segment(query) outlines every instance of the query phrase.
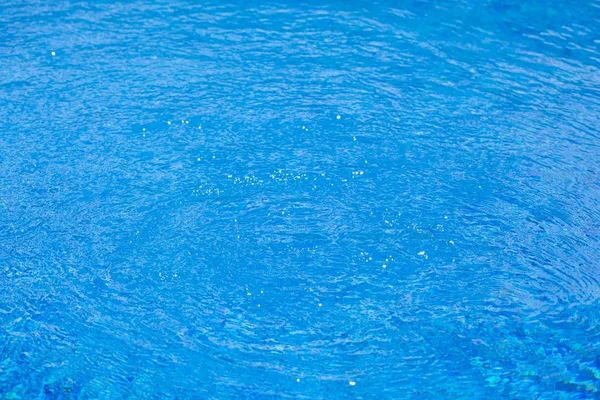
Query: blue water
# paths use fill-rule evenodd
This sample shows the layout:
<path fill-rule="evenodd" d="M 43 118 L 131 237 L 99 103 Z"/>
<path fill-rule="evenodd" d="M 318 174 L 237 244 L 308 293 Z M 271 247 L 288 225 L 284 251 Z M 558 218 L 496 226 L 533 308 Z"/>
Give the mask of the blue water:
<path fill-rule="evenodd" d="M 0 8 L 0 398 L 6 399 L 409 399 L 599 399 L 600 393 L 600 2 L 563 0 L 359 1 L 298 2 L 220 1 L 3 1 Z"/>

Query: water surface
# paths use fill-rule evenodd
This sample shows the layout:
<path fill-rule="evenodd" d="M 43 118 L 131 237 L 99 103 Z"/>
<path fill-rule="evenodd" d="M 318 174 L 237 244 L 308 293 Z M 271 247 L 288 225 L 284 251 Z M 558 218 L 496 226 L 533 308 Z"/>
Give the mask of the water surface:
<path fill-rule="evenodd" d="M 600 398 L 600 5 L 599 1 L 396 1 L 262 2 L 120 1 L 4 1 L 0 8 L 0 391 L 8 399 L 362 398 L 367 399 Z"/>

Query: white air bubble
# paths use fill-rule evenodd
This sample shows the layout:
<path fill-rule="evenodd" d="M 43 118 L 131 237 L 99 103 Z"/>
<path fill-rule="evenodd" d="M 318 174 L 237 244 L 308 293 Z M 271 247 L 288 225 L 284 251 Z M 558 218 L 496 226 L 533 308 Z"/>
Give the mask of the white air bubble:
<path fill-rule="evenodd" d="M 52 53 L 51 51 L 51 55 L 54 56 L 57 54 L 53 51 Z"/>
<path fill-rule="evenodd" d="M 351 386 L 355 386 L 356 384 L 356 382 L 354 381 L 349 381 L 349 385 Z"/>
<path fill-rule="evenodd" d="M 336 117 L 338 120 L 342 118 L 340 117 L 342 116 L 338 115 Z"/>

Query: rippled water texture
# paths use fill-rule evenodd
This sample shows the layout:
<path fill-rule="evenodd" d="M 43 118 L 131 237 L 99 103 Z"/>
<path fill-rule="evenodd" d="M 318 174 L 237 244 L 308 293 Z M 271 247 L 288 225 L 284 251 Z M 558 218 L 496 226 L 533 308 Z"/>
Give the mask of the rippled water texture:
<path fill-rule="evenodd" d="M 152 1 L 96 2 L 3 0 L 0 9 L 0 391 L 6 399 L 154 399 L 223 398 L 387 399 L 600 398 L 600 2 L 591 1 L 491 0 L 378 2 L 343 1 L 263 4 L 257 1 L 222 2 Z"/>

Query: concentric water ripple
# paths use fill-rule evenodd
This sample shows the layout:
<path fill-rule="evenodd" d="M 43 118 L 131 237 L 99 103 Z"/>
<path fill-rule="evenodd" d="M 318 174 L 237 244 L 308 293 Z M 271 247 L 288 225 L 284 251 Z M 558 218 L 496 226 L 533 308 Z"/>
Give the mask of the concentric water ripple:
<path fill-rule="evenodd" d="M 596 1 L 511 1 L 305 2 L 299 3 L 140 1 L 3 2 L 0 11 L 0 399 L 374 398 L 475 398 L 600 398 L 600 3 Z"/>

